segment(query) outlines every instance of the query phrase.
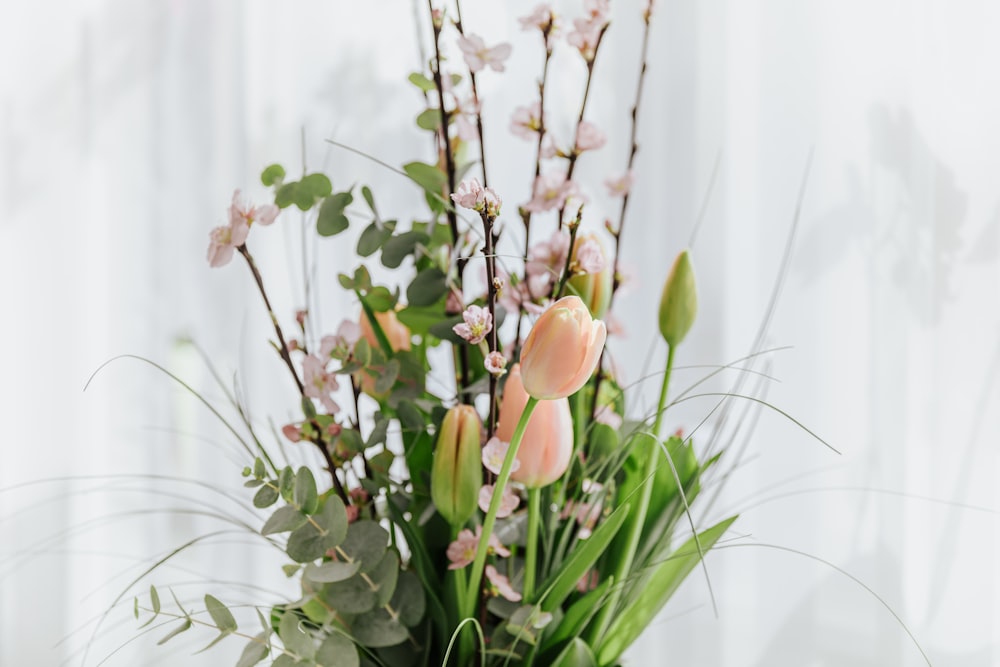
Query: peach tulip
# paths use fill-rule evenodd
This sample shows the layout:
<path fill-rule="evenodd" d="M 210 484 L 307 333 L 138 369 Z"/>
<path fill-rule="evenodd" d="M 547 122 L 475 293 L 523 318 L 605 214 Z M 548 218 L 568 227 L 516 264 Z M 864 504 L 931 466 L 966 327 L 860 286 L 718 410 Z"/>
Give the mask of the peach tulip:
<path fill-rule="evenodd" d="M 375 313 L 376 319 L 388 340 L 393 352 L 411 349 L 411 335 L 409 329 L 397 319 L 395 311 L 388 311 Z M 361 370 L 356 375 L 361 390 L 372 397 L 379 398 L 383 396 L 375 392 L 376 376 L 366 370 Z M 361 335 L 372 349 L 381 349 L 373 328 L 366 314 L 362 311 L 360 321 Z"/>
<path fill-rule="evenodd" d="M 530 417 L 517 454 L 519 465 L 511 475 L 511 479 L 521 482 L 530 488 L 546 486 L 561 477 L 569 465 L 573 449 L 573 426 L 568 399 L 563 397 L 558 399 L 539 401 Z M 522 377 L 519 365 L 515 364 L 511 369 L 503 391 L 497 437 L 504 442 L 510 442 L 529 397 L 522 383 Z"/>
<path fill-rule="evenodd" d="M 568 296 L 560 299 L 541 315 L 534 325 L 526 340 L 521 353 L 521 369 L 524 387 L 528 394 L 537 399 L 548 400 L 566 397 L 578 391 L 590 378 L 596 367 L 608 333 L 603 321 L 593 319 L 587 307 L 578 296 Z"/>

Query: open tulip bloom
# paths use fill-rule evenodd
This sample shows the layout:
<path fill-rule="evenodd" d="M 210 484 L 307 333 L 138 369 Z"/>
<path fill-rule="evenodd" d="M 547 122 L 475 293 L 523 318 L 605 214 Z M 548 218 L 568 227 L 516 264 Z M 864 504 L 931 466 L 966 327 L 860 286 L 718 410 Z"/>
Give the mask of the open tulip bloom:
<path fill-rule="evenodd" d="M 405 163 L 406 187 L 423 190 L 427 205 L 407 220 L 384 220 L 367 185 L 337 191 L 323 173 L 288 174 L 279 164 L 266 167 L 251 199 L 238 191 L 225 224 L 209 234 L 208 264 L 223 271 L 243 270 L 262 297 L 274 343 L 259 350 L 274 355 L 274 372 L 290 375 L 288 405 L 274 435 L 254 432 L 260 416 L 242 417 L 243 473 L 261 517 L 256 537 L 282 548 L 286 572 L 260 572 L 251 584 L 270 576 L 295 578 L 298 595 L 290 600 L 259 600 L 258 615 L 206 595 L 205 614 L 170 606 L 154 587 L 135 604 L 139 614 L 178 621 L 171 636 L 208 627 L 246 645 L 238 665 L 556 665 L 613 666 L 737 518 L 723 515 L 705 522 L 692 513 L 723 449 L 678 435 L 667 404 L 674 354 L 694 323 L 696 300 L 692 256 L 685 250 L 673 266 L 651 267 L 665 283 L 660 313 L 630 326 L 662 334 L 668 358 L 655 414 L 640 415 L 626 403 L 635 390 L 620 386 L 604 344 L 622 273 L 619 253 L 630 190 L 644 184 L 631 159 L 616 160 L 605 145 L 607 136 L 624 136 L 629 128 L 601 128 L 582 111 L 541 86 L 523 91 L 513 118 L 499 120 L 537 164 L 515 194 L 493 190 L 482 162 L 482 82 L 498 83 L 514 48 L 485 34 L 460 33 L 449 12 L 431 2 L 430 69 L 409 77 L 429 106 L 416 123 L 438 147 L 426 162 Z M 281 238 L 280 226 L 300 221 L 299 209 L 316 232 L 300 260 L 324 261 L 332 238 L 357 244 L 358 264 L 342 268 L 338 280 L 355 309 L 325 322 L 321 303 L 276 304 L 266 291 L 272 276 L 317 274 L 257 263 L 251 250 Z M 587 0 L 579 17 L 559 16 L 543 3 L 521 21 L 528 38 L 547 47 L 539 69 L 548 73 L 553 50 L 581 61 L 590 76 L 611 30 L 608 1 Z M 595 183 L 578 182 L 573 169 L 579 161 L 610 165 Z M 550 121 L 577 118 L 570 134 L 549 135 Z M 516 227 L 527 222 L 518 248 L 497 226 Z M 300 290 L 314 301 L 336 286 Z M 609 201 L 621 215 L 613 222 L 599 211 Z M 636 8 L 649 30 L 652 5 Z M 614 196 L 583 206 L 590 196 L 603 197 L 605 181 Z M 382 264 L 379 283 L 365 265 Z"/>

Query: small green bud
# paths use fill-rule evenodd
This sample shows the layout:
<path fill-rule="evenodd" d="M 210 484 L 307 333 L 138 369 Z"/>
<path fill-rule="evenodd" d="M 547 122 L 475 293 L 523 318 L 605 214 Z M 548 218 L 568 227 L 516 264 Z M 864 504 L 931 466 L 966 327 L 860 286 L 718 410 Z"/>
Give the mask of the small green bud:
<path fill-rule="evenodd" d="M 694 275 L 689 253 L 686 249 L 679 254 L 674 262 L 663 289 L 659 311 L 659 328 L 666 342 L 672 347 L 677 345 L 685 338 L 695 319 L 697 312 L 697 296 Z"/>
<path fill-rule="evenodd" d="M 480 435 L 481 421 L 475 409 L 468 405 L 458 405 L 447 412 L 440 429 L 434 454 L 431 478 L 431 493 L 432 499 L 440 514 L 453 526 L 461 526 L 472 516 L 478 506 L 478 497 L 482 482 L 482 472 Z"/>

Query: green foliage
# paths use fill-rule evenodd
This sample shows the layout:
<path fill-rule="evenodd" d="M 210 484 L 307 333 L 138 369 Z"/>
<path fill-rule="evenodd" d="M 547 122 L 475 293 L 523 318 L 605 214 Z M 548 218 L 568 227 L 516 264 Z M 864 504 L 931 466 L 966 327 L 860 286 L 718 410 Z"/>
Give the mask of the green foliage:
<path fill-rule="evenodd" d="M 353 202 L 353 195 L 350 190 L 327 196 L 322 203 L 317 218 L 317 231 L 320 236 L 327 237 L 336 235 L 346 230 L 349 226 L 349 221 L 345 212 L 346 208 Z"/>
<path fill-rule="evenodd" d="M 445 296 L 448 290 L 447 277 L 439 268 L 430 268 L 419 272 L 407 289 L 407 301 L 412 306 L 430 306 Z"/>
<path fill-rule="evenodd" d="M 268 187 L 273 186 L 280 186 L 285 177 L 286 173 L 283 167 L 279 164 L 271 164 L 262 171 L 260 179 L 263 185 Z"/>
<path fill-rule="evenodd" d="M 275 204 L 283 209 L 295 204 L 301 211 L 308 211 L 319 201 L 331 195 L 332 191 L 332 185 L 330 181 L 325 175 L 318 173 L 305 175 L 301 180 L 283 183 L 275 193 Z"/>

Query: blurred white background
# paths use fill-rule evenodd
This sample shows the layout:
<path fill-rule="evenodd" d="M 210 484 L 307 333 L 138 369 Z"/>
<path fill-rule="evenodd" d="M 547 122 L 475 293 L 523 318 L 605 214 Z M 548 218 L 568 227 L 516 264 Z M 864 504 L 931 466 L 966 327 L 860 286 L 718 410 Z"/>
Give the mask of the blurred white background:
<path fill-rule="evenodd" d="M 703 576 L 696 572 L 633 651 L 630 663 L 741 667 L 894 666 L 926 664 L 900 623 L 905 623 L 935 666 L 981 667 L 1000 664 L 1000 268 L 1000 4 L 968 1 L 661 0 L 655 14 L 634 194 L 624 235 L 624 258 L 637 270 L 640 285 L 615 306 L 630 335 L 611 344 L 626 380 L 642 377 L 662 281 L 674 253 L 689 243 L 707 192 L 704 219 L 693 244 L 703 309 L 678 364 L 727 363 L 749 352 L 774 290 L 809 154 L 814 151 L 792 258 L 765 345 L 792 347 L 769 356 L 767 399 L 843 452 L 835 455 L 779 414 L 763 409 L 741 463 L 704 522 L 739 511 L 738 541 L 708 557 L 717 617 Z M 334 137 L 395 165 L 431 157 L 428 136 L 412 126 L 423 100 L 404 79 L 422 65 L 417 35 L 426 36 L 426 4 L 408 0 L 275 2 L 226 0 L 43 0 L 6 4 L 0 38 L 0 283 L 4 313 L 0 336 L 0 665 L 80 665 L 96 619 L 157 558 L 200 534 L 219 532 L 151 581 L 193 601 L 207 590 L 237 605 L 293 595 L 276 566 L 281 556 L 205 512 L 258 521 L 240 507 L 239 450 L 206 409 L 163 374 L 135 359 L 116 361 L 81 392 L 90 374 L 113 355 L 135 353 L 161 364 L 217 402 L 225 398 L 186 338 L 195 339 L 231 387 L 234 372 L 263 431 L 294 413 L 291 389 L 265 344 L 268 323 L 244 267 L 207 268 L 208 230 L 222 222 L 235 186 L 263 200 L 258 174 L 270 162 L 327 169 L 336 187 L 369 183 L 386 218 L 422 216 L 421 194 L 388 170 L 323 142 Z M 533 152 L 506 131 L 511 110 L 532 100 L 542 49 L 516 22 L 535 2 L 483 3 L 465 0 L 465 29 L 515 46 L 506 72 L 481 77 L 492 184 L 508 203 L 509 230 L 518 232 L 512 204 L 527 201 Z M 599 183 L 626 164 L 628 120 L 639 65 L 640 1 L 616 0 L 587 115 L 609 133 L 609 145 L 579 162 L 594 226 L 618 211 Z M 284 213 L 279 226 L 255 230 L 255 251 L 284 318 L 301 302 L 297 214 Z M 106 665 L 233 664 L 239 642 L 191 657 L 210 635 L 154 649 L 160 630 L 110 656 Z M 352 243 L 338 238 L 318 245 L 324 328 L 356 314 L 332 278 L 349 263 Z M 553 131 L 566 133 L 580 101 L 583 67 L 563 43 L 555 61 L 550 99 L 563 102 Z M 96 665 L 137 633 L 130 600 L 151 582 L 145 578 L 101 624 L 85 664 Z M 710 398 L 670 413 L 671 423 L 691 429 L 715 404 Z M 655 386 L 639 385 L 632 397 L 635 414 L 654 400 Z M 231 497 L 150 475 L 203 480 Z M 695 380 L 704 369 L 678 372 L 677 387 Z M 560 2 L 565 17 L 581 13 L 576 2 Z"/>

